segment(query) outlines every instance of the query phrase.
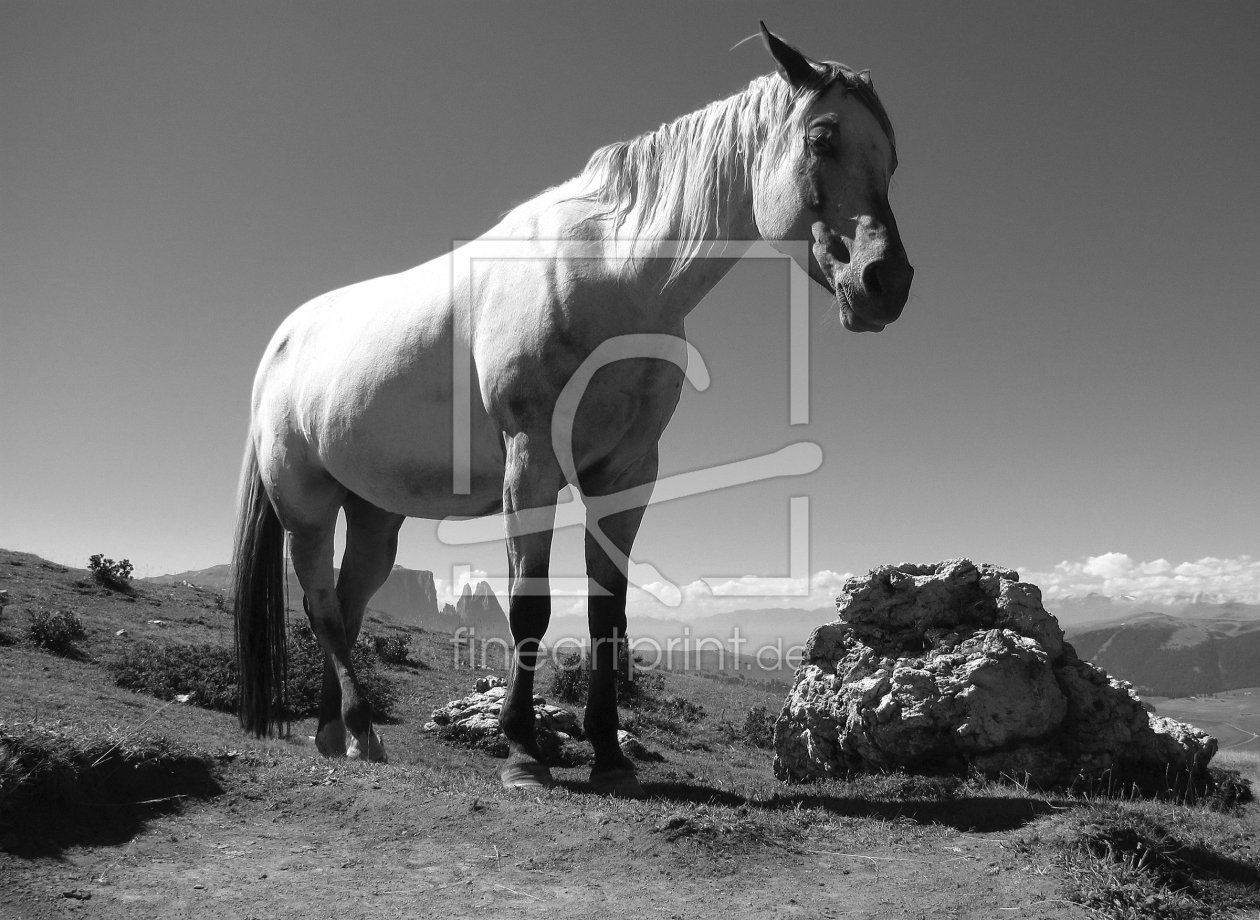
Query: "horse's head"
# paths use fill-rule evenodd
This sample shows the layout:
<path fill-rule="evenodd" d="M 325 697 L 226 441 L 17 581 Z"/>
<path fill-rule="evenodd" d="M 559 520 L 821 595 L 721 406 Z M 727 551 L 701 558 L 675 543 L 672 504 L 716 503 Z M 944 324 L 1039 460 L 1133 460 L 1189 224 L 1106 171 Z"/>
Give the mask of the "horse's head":
<path fill-rule="evenodd" d="M 792 99 L 784 131 L 765 145 L 753 170 L 754 215 L 760 235 L 773 245 L 781 241 L 807 241 L 809 250 L 807 274 L 835 295 L 844 326 L 852 331 L 878 331 L 898 318 L 907 300 L 913 274 L 888 201 L 889 184 L 897 161 L 892 127 L 874 91 L 868 72 L 856 73 L 837 63 L 813 61 L 769 32 L 762 23 L 762 37 L 775 60 L 778 74 L 789 85 Z"/>

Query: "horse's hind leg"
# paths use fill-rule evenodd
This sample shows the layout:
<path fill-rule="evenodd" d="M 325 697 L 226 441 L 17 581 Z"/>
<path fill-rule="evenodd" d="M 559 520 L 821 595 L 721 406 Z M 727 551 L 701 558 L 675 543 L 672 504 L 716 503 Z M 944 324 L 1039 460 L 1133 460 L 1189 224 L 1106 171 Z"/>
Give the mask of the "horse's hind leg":
<path fill-rule="evenodd" d="M 346 756 L 367 758 L 370 752 L 371 722 L 370 707 L 354 673 L 350 657 L 350 647 L 334 580 L 333 556 L 336 518 L 348 491 L 322 469 L 305 468 L 300 470 L 287 470 L 274 493 L 282 497 L 280 510 L 282 522 L 290 534 L 290 553 L 293 566 L 305 596 L 307 616 L 319 645 L 331 661 L 341 698 L 340 716 L 349 735 L 346 745 Z"/>
<path fill-rule="evenodd" d="M 386 512 L 350 492 L 343 505 L 347 520 L 347 539 L 336 589 L 347 644 L 352 648 L 358 637 L 368 602 L 388 578 L 396 557 L 398 532 L 406 516 Z M 337 756 L 346 754 L 346 731 L 341 712 L 342 697 L 340 680 L 331 658 L 326 655 L 316 745 L 325 756 Z M 385 751 L 379 737 L 373 730 L 369 739 L 368 755 L 370 760 L 385 760 Z"/>

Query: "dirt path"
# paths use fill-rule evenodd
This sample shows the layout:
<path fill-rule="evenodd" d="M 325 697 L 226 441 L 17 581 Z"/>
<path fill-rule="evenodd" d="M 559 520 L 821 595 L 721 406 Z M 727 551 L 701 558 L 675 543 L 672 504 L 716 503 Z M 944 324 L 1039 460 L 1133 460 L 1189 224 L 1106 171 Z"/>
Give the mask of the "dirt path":
<path fill-rule="evenodd" d="M 500 791 L 483 775 L 470 776 L 456 788 L 433 788 L 434 777 L 421 768 L 338 766 L 293 757 L 272 765 L 237 764 L 226 772 L 225 795 L 152 820 L 129 842 L 101 848 L 69 847 L 59 854 L 28 858 L 0 854 L 5 893 L 0 917 L 33 920 L 72 915 L 107 918 L 229 918 L 552 917 L 763 917 L 906 918 L 1081 917 L 1084 911 L 1053 900 L 1056 885 L 1039 867 L 1023 865 L 999 835 L 974 835 L 902 821 L 803 820 L 794 838 L 760 832 L 728 810 L 661 800 L 639 803 L 612 802 L 562 788 L 534 797 Z"/>

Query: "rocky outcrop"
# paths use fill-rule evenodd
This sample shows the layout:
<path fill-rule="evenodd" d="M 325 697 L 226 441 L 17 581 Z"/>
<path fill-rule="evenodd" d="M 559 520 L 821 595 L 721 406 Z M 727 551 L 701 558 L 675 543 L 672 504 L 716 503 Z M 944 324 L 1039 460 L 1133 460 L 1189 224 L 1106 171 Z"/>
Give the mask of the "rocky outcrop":
<path fill-rule="evenodd" d="M 990 777 L 1007 776 L 1046 787 L 1098 781 L 1108 776 L 1163 777 L 1170 771 L 1201 775 L 1216 750 L 1216 741 L 1192 726 L 1150 716 L 1127 683 L 1109 679 L 1102 670 L 1078 658 L 1054 619 L 1042 606 L 1039 589 L 1008 569 L 956 560 L 937 564 L 885 566 L 847 581 L 837 602 L 840 620 L 815 629 L 775 728 L 775 772 L 781 779 L 802 780 L 866 771 L 906 770 L 934 773 L 965 773 L 974 769 Z"/>
<path fill-rule="evenodd" d="M 425 570 L 411 570 L 396 565 L 386 581 L 369 602 L 371 607 L 394 614 L 409 625 L 427 626 L 439 616 L 435 579 L 432 572 Z"/>
<path fill-rule="evenodd" d="M 482 581 L 477 584 L 475 590 L 466 583 L 456 605 L 456 613 L 461 625 L 470 626 L 476 629 L 478 635 L 485 637 L 493 635 L 510 636 L 507 617 L 494 591 L 487 582 Z"/>
<path fill-rule="evenodd" d="M 505 759 L 509 754 L 508 744 L 499 727 L 499 715 L 507 689 L 503 680 L 496 677 L 484 677 L 475 682 L 474 693 L 432 711 L 432 720 L 423 726 L 424 731 L 434 733 L 446 741 L 487 751 Z M 582 728 L 575 714 L 566 709 L 546 703 L 544 698 L 535 695 L 536 736 L 543 759 L 549 763 L 559 763 L 573 759 L 573 754 L 564 750 L 572 740 L 583 738 Z"/>

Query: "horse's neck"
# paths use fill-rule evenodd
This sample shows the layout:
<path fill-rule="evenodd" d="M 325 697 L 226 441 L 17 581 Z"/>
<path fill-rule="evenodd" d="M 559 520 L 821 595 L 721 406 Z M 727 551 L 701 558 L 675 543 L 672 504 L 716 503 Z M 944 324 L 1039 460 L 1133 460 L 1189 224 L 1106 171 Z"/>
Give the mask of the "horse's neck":
<path fill-rule="evenodd" d="M 663 310 L 680 321 L 712 290 L 758 239 L 750 194 L 733 196 L 719 211 L 719 222 L 711 238 L 696 242 L 696 255 L 673 277 L 673 255 L 681 248 L 689 248 L 693 241 L 681 240 L 678 226 L 672 226 L 664 233 L 654 233 L 648 238 L 639 240 L 639 254 L 656 252 L 661 258 L 635 260 L 632 272 L 636 284 L 645 294 L 659 298 Z"/>

